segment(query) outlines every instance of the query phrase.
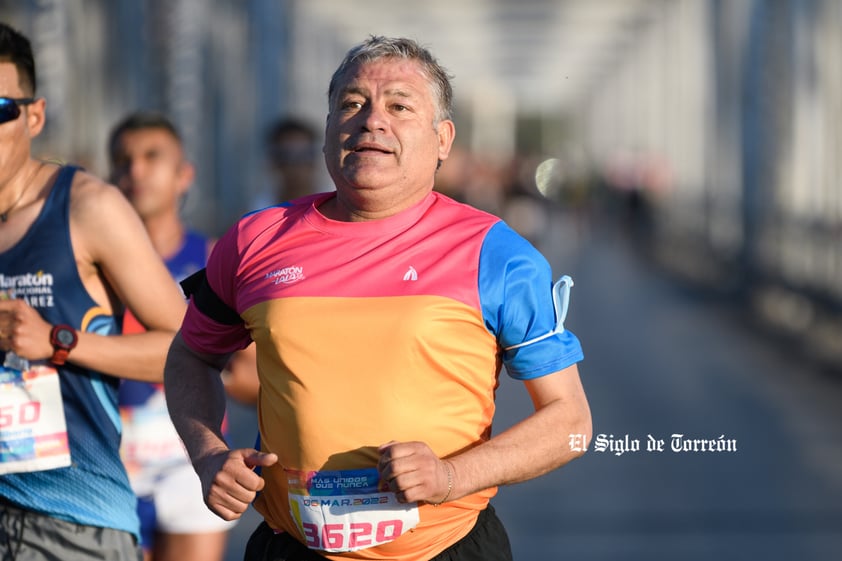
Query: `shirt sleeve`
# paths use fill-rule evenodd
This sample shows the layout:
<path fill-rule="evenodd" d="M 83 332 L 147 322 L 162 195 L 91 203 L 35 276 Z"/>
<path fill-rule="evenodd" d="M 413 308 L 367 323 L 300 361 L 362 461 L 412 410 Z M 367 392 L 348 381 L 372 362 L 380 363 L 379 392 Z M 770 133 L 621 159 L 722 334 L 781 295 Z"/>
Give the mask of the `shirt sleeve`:
<path fill-rule="evenodd" d="M 191 297 L 180 332 L 186 344 L 194 351 L 211 354 L 226 354 L 240 350 L 248 346 L 251 341 L 250 335 L 243 322 L 232 325 L 219 322 L 202 313 Z M 219 299 L 230 308 L 240 313 L 236 303 L 237 272 L 239 268 L 240 254 L 238 247 L 238 225 L 235 225 L 215 244 L 208 259 L 206 270 L 207 283 Z"/>
<path fill-rule="evenodd" d="M 530 342 L 520 347 L 502 351 L 502 359 L 508 373 L 513 378 L 522 380 L 540 377 L 561 370 L 582 360 L 584 356 L 579 339 L 567 329 L 548 336 L 556 327 L 555 309 L 552 297 L 553 276 L 548 262 L 533 246 L 502 221 L 490 228 L 484 240 L 480 256 L 478 279 L 483 318 L 489 331 L 494 334 L 501 350 Z"/>

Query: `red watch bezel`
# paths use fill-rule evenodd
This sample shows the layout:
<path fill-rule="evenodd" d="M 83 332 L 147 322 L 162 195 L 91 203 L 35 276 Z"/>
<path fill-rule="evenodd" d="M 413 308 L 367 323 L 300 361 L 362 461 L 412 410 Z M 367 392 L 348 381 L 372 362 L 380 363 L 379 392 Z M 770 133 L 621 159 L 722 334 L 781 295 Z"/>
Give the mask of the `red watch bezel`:
<path fill-rule="evenodd" d="M 68 357 L 71 350 L 75 348 L 78 342 L 78 336 L 77 332 L 72 326 L 65 324 L 58 324 L 52 327 L 50 335 L 50 342 L 54 349 L 50 362 L 56 365 L 64 365 Z M 59 340 L 58 333 L 63 330 L 72 334 L 72 341 L 69 343 L 64 343 Z"/>

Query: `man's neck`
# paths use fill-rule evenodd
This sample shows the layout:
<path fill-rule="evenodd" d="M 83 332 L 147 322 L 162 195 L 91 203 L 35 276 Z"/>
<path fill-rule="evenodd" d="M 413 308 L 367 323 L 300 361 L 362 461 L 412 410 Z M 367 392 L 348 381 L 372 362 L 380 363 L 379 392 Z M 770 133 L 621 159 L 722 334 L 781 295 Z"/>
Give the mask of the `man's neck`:
<path fill-rule="evenodd" d="M 43 162 L 30 158 L 17 172 L 0 185 L 0 212 L 10 213 L 30 202 L 33 195 L 37 196 L 43 186 L 35 183 L 44 181 L 39 172 L 46 167 Z"/>
<path fill-rule="evenodd" d="M 168 213 L 163 215 L 148 217 L 143 220 L 147 231 L 154 247 L 158 254 L 164 259 L 172 258 L 183 246 L 186 229 L 177 214 Z"/>

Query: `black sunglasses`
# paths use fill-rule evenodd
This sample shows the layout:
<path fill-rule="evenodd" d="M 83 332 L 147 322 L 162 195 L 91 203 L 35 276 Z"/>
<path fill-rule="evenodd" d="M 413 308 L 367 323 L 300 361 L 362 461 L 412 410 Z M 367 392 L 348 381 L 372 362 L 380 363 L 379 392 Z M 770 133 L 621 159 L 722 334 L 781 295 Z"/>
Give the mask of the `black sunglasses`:
<path fill-rule="evenodd" d="M 0 97 L 0 124 L 16 120 L 21 115 L 20 105 L 27 105 L 36 101 L 36 98 L 20 98 Z"/>

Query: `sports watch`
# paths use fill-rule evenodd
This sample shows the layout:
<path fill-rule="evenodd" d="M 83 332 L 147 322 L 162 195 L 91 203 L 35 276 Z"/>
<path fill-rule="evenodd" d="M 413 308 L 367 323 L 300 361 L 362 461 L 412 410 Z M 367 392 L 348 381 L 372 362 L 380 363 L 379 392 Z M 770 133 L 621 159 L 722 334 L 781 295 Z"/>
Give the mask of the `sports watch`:
<path fill-rule="evenodd" d="M 54 349 L 54 353 L 49 361 L 56 365 L 64 365 L 71 350 L 75 348 L 78 342 L 78 336 L 76 330 L 71 326 L 64 324 L 58 324 L 52 327 L 50 338 L 50 342 Z"/>

